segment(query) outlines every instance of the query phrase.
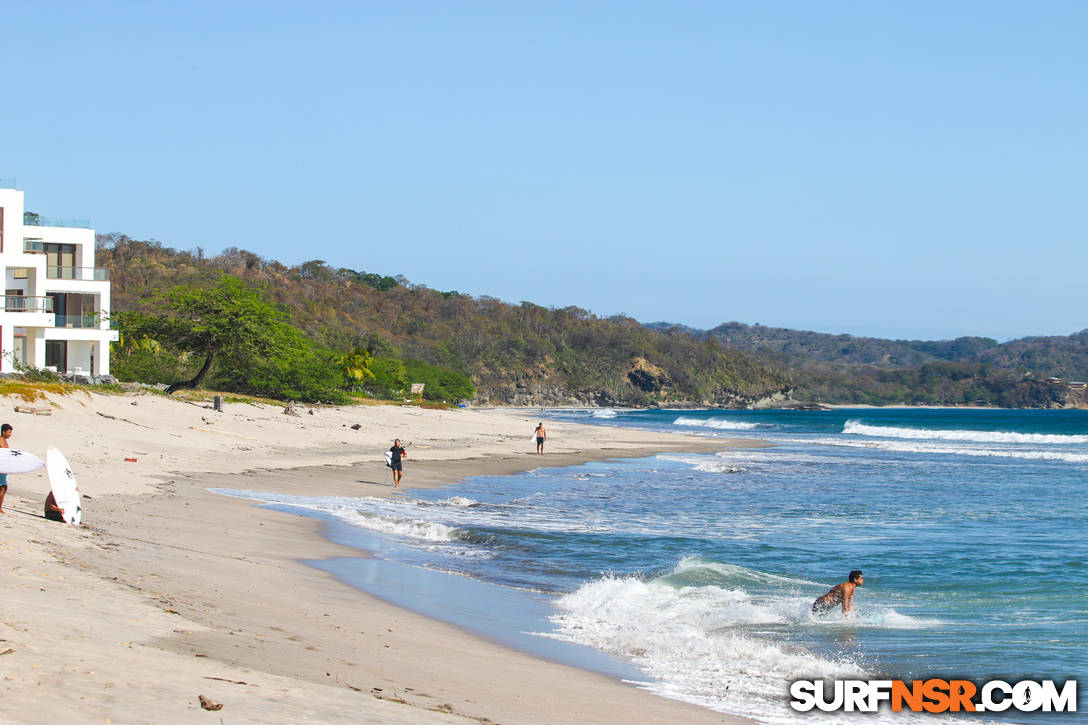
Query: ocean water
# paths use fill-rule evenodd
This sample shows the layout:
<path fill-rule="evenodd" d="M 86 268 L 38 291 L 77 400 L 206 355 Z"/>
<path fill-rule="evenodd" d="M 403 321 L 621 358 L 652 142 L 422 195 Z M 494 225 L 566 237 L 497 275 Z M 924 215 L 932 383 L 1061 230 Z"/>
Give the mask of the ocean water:
<path fill-rule="evenodd" d="M 436 491 L 410 491 L 393 499 L 322 498 L 225 491 L 328 520 L 330 537 L 377 552 L 377 558 L 318 563 L 359 588 L 540 654 L 612 673 L 666 696 L 769 722 L 858 720 L 837 715 L 796 715 L 787 706 L 788 683 L 802 676 L 1066 680 L 1086 675 L 1088 636 L 1088 413 L 1081 411 L 846 409 L 827 412 L 769 411 L 549 410 L 541 418 L 766 441 L 773 447 L 736 449 L 716 454 L 666 454 L 564 468 L 543 468 L 515 476 L 479 477 Z M 811 616 L 811 602 L 857 567 L 866 573 L 856 597 L 857 618 Z M 986 715 L 990 721 L 1065 723 L 1088 721 L 1082 687 L 1078 713 Z M 599 661 L 545 648 L 544 643 L 565 643 L 606 658 Z M 427 573 L 429 583 L 407 584 L 404 572 Z M 911 722 L 904 713 L 860 718 Z M 507 615 L 495 622 L 496 606 Z"/>

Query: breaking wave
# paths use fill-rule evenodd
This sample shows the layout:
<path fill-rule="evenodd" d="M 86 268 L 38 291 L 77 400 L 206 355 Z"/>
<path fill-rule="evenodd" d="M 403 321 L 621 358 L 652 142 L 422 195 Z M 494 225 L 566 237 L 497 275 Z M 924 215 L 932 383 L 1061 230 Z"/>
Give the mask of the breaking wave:
<path fill-rule="evenodd" d="M 1088 453 L 1080 453 L 1055 450 L 1038 450 L 1001 447 L 967 447 L 939 442 L 928 442 L 905 440 L 852 440 L 840 438 L 810 439 L 803 442 L 827 445 L 911 453 L 1021 459 L 1026 460 L 1049 460 L 1073 463 L 1088 463 Z"/>
<path fill-rule="evenodd" d="M 848 420 L 843 427 L 843 434 L 849 435 L 924 440 L 962 441 L 984 443 L 1070 444 L 1081 444 L 1088 443 L 1088 435 L 1072 435 L 1011 432 L 955 429 L 923 429 L 868 425 L 856 420 Z"/>
<path fill-rule="evenodd" d="M 686 416 L 680 416 L 674 420 L 673 425 L 681 426 L 709 428 L 719 430 L 753 430 L 759 428 L 760 424 L 747 422 L 733 421 L 716 418 L 705 419 Z"/>

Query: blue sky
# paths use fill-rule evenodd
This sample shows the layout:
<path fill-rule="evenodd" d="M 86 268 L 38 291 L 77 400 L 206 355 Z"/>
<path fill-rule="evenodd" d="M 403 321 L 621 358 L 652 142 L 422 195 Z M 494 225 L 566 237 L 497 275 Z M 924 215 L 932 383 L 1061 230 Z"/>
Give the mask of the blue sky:
<path fill-rule="evenodd" d="M 1073 2 L 758 3 L 726 2 L 445 2 L 381 3 L 22 3 L 6 9 L 3 69 L 8 101 L 0 118 L 0 177 L 15 177 L 31 209 L 45 216 L 89 218 L 95 229 L 214 253 L 233 245 L 291 265 L 318 258 L 334 266 L 408 277 L 413 283 L 466 293 L 709 327 L 730 320 L 829 332 L 932 339 L 974 334 L 1006 339 L 1035 334 L 1068 334 L 1088 327 L 1084 291 L 1088 126 L 1088 4 Z"/>

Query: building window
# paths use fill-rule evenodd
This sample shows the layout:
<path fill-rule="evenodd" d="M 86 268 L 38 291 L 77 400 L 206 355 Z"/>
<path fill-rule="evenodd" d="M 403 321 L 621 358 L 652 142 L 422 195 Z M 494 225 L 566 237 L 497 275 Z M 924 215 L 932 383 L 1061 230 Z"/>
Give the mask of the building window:
<path fill-rule="evenodd" d="M 44 245 L 47 258 L 47 278 L 58 279 L 76 279 L 75 259 L 76 245 L 72 244 L 48 244 Z"/>
<path fill-rule="evenodd" d="M 24 294 L 23 289 L 6 289 L 5 294 L 5 300 L 4 311 L 26 311 L 25 299 L 20 299 Z"/>
<path fill-rule="evenodd" d="M 67 374 L 67 341 L 61 340 L 45 340 L 46 345 L 45 350 L 46 356 L 45 363 L 46 367 L 52 367 L 58 372 Z"/>

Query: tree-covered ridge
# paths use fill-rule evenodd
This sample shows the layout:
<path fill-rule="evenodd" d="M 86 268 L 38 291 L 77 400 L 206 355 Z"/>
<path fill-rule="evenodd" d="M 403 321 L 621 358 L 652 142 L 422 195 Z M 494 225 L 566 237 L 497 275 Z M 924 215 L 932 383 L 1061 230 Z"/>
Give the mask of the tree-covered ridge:
<path fill-rule="evenodd" d="M 694 334 L 718 339 L 730 348 L 746 351 L 765 363 L 792 371 L 795 399 L 842 404 L 858 403 L 880 405 L 897 403 L 943 405 L 996 405 L 1004 407 L 1054 407 L 1070 402 L 1068 382 L 1088 380 L 1088 330 L 1069 336 L 1023 338 L 1005 343 L 979 336 L 939 341 L 896 340 L 821 333 L 730 322 L 706 331 L 689 330 Z M 1063 383 L 1049 381 L 1050 377 L 1063 378 Z M 663 323 L 653 323 L 656 328 L 668 327 Z"/>
<path fill-rule="evenodd" d="M 110 268 L 114 309 L 120 312 L 142 309 L 157 291 L 183 285 L 210 288 L 224 276 L 237 278 L 262 292 L 314 345 L 342 354 L 359 347 L 368 350 L 376 360 L 404 359 L 408 375 L 438 374 L 423 368 L 410 369 L 413 361 L 462 373 L 473 379 L 479 399 L 495 403 L 544 405 L 557 404 L 745 404 L 790 389 L 789 375 L 742 352 L 727 350 L 719 341 L 677 332 L 650 330 L 629 317 L 603 319 L 576 307 L 549 309 L 527 302 L 516 304 L 454 292 L 441 292 L 394 277 L 331 267 L 318 259 L 291 267 L 233 247 L 214 257 L 205 257 L 200 250 L 180 251 L 118 235 L 99 236 L 98 263 Z M 377 366 L 385 371 L 393 363 L 383 362 Z M 393 369 L 387 377 L 394 380 L 399 371 Z"/>
<path fill-rule="evenodd" d="M 998 346 L 998 341 L 989 338 L 967 337 L 941 341 L 894 340 L 842 334 L 838 335 L 729 322 L 705 332 L 738 349 L 762 353 L 773 352 L 811 362 L 823 361 L 856 365 L 872 365 L 893 368 L 914 366 L 937 361 L 967 362 L 982 351 Z"/>
<path fill-rule="evenodd" d="M 1088 330 L 1066 336 L 1029 337 L 1002 343 L 986 337 L 964 337 L 939 341 L 897 340 L 821 333 L 730 322 L 706 331 L 691 332 L 718 338 L 733 348 L 762 355 L 777 354 L 780 359 L 806 364 L 830 363 L 852 365 L 869 365 L 887 368 L 914 367 L 935 362 L 984 363 L 1012 372 L 1031 372 L 1036 376 L 1088 380 Z"/>

